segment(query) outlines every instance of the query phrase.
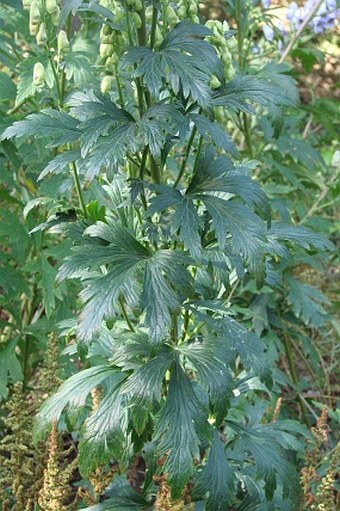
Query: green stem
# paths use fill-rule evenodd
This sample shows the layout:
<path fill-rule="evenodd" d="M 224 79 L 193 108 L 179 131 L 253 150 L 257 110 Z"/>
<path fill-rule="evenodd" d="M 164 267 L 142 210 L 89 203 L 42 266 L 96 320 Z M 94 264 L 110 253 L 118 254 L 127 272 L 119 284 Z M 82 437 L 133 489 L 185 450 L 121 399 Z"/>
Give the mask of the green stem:
<path fill-rule="evenodd" d="M 119 299 L 119 303 L 122 313 L 127 324 L 131 332 L 135 332 L 135 330 L 134 326 L 128 316 L 123 299 L 120 295 Z"/>
<path fill-rule="evenodd" d="M 158 12 L 157 6 L 154 3 L 153 7 L 152 18 L 151 32 L 150 37 L 150 48 L 153 49 L 155 44 L 155 40 L 157 24 Z"/>
<path fill-rule="evenodd" d="M 66 78 L 66 74 L 64 70 L 61 71 L 60 88 L 60 94 L 61 102 L 60 107 L 63 108 L 64 98 L 65 94 Z M 67 19 L 66 24 L 66 30 L 67 38 L 70 39 L 71 29 L 71 14 L 70 14 Z"/>
<path fill-rule="evenodd" d="M 78 198 L 84 217 L 85 219 L 88 216 L 87 211 L 82 192 L 81 186 L 77 169 L 75 162 L 72 162 L 71 165 L 75 185 Z"/>
<path fill-rule="evenodd" d="M 196 154 L 195 159 L 193 171 L 194 174 L 197 170 L 198 164 L 200 157 L 202 147 L 203 143 L 203 138 L 204 137 L 200 136 L 199 140 Z"/>
<path fill-rule="evenodd" d="M 242 12 L 242 0 L 235 0 L 235 12 L 237 28 L 237 39 L 238 49 L 239 59 L 239 63 L 241 70 L 243 67 L 243 33 Z"/>
<path fill-rule="evenodd" d="M 244 131 L 245 141 L 250 155 L 252 158 L 254 154 L 253 150 L 253 147 L 251 137 L 250 129 L 249 118 L 247 115 L 248 114 L 243 113 L 243 117 Z"/>
<path fill-rule="evenodd" d="M 197 128 L 196 125 L 195 125 L 192 131 L 186 150 L 185 155 L 182 161 L 182 162 L 178 175 L 173 185 L 173 188 L 176 188 L 180 181 L 185 171 L 186 166 L 193 142 L 197 132 Z"/>
<path fill-rule="evenodd" d="M 115 79 L 117 87 L 118 96 L 120 108 L 124 108 L 125 105 L 124 100 L 122 89 L 118 73 L 117 66 L 116 64 L 115 69 Z"/>
<path fill-rule="evenodd" d="M 161 178 L 159 164 L 158 166 L 153 156 L 150 153 L 149 159 L 150 157 L 150 171 L 152 179 L 155 184 L 160 184 L 161 182 Z"/>
<path fill-rule="evenodd" d="M 184 341 L 187 334 L 188 327 L 189 323 L 189 312 L 190 311 L 186 310 L 184 315 L 183 330 L 181 341 L 183 342 Z"/>
<path fill-rule="evenodd" d="M 59 83 L 57 71 L 50 51 L 50 49 L 48 46 L 48 53 L 49 53 L 48 57 L 51 65 L 53 76 L 54 76 L 57 93 L 59 108 L 62 109 L 63 105 L 63 100 Z"/>
<path fill-rule="evenodd" d="M 171 314 L 172 324 L 171 335 L 173 340 L 175 344 L 177 344 L 179 339 L 178 332 L 178 320 L 174 312 Z"/>
<path fill-rule="evenodd" d="M 138 13 L 141 19 L 142 24 L 140 28 L 137 31 L 138 45 L 141 46 L 146 46 L 146 38 L 147 40 L 146 33 L 146 27 L 145 10 L 144 1 L 142 1 L 143 5 L 142 9 Z"/>

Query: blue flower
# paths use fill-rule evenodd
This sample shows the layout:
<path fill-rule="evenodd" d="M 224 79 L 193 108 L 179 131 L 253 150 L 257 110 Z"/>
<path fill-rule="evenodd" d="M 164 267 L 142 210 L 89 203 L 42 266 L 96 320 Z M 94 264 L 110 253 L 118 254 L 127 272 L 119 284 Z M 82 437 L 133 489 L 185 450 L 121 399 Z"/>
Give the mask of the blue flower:
<path fill-rule="evenodd" d="M 262 0 L 261 2 L 264 9 L 269 9 L 269 8 L 271 4 L 271 0 Z"/>
<path fill-rule="evenodd" d="M 314 16 L 309 22 L 309 26 L 311 27 L 315 34 L 319 34 L 334 26 L 339 12 L 336 8 L 336 0 L 325 0 L 320 6 Z M 304 6 L 298 7 L 297 2 L 291 2 L 287 11 L 287 18 L 290 22 L 293 30 L 299 30 L 302 24 L 313 12 L 316 6 L 317 0 L 307 0 Z"/>
<path fill-rule="evenodd" d="M 296 2 L 291 2 L 289 5 L 286 16 L 288 21 L 292 21 L 294 17 L 297 10 L 298 10 L 298 6 Z"/>
<path fill-rule="evenodd" d="M 271 42 L 272 41 L 273 41 L 275 33 L 274 32 L 273 28 L 268 25 L 263 25 L 262 29 L 266 40 Z"/>

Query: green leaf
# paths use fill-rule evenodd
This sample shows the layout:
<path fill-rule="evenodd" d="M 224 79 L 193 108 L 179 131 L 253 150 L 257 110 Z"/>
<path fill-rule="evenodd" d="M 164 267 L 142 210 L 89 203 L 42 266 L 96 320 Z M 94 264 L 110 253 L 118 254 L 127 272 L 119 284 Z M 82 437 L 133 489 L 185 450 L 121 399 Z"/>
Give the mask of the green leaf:
<path fill-rule="evenodd" d="M 279 483 L 283 488 L 283 498 L 291 497 L 295 502 L 299 501 L 300 493 L 300 486 L 297 472 L 292 464 L 287 461 L 285 453 L 281 446 L 282 438 L 286 434 L 278 427 L 271 427 L 266 424 L 260 423 L 263 413 L 263 407 L 259 406 L 247 406 L 247 412 L 248 420 L 246 425 L 233 421 L 227 421 L 229 426 L 237 433 L 237 438 L 233 440 L 232 447 L 234 456 L 245 456 L 245 460 L 249 463 L 249 455 L 253 458 L 255 465 L 255 480 L 262 479 L 265 483 L 265 493 L 268 500 L 272 499 L 275 491 Z"/>
<path fill-rule="evenodd" d="M 287 281 L 289 288 L 289 292 L 287 297 L 288 303 L 290 303 L 296 317 L 301 318 L 306 325 L 310 325 L 318 328 L 319 327 L 323 326 L 329 317 L 327 312 L 322 305 L 330 305 L 329 300 L 316 288 L 300 282 L 296 279 L 292 277 L 287 277 Z"/>
<path fill-rule="evenodd" d="M 142 496 L 134 490 L 124 476 L 115 475 L 110 486 L 109 494 L 110 498 L 99 504 L 84 508 L 83 511 L 145 511 L 153 509 Z"/>
<path fill-rule="evenodd" d="M 116 224 L 111 220 L 110 224 L 98 222 L 87 229 L 85 233 L 94 238 L 91 242 L 87 241 L 84 246 L 75 248 L 74 254 L 66 258 L 58 273 L 58 279 L 62 280 L 66 278 L 81 278 L 85 286 L 80 295 L 81 300 L 86 304 L 84 309 L 80 315 L 78 330 L 79 339 L 83 342 L 89 342 L 95 333 L 99 332 L 103 319 L 111 319 L 118 306 L 119 297 L 121 292 L 128 292 L 129 286 L 133 285 L 133 276 L 140 267 L 150 256 L 148 250 L 135 239 L 128 230 Z M 105 273 L 100 272 L 100 266 L 108 264 Z M 89 269 L 93 270 L 91 274 L 87 273 Z"/>
<path fill-rule="evenodd" d="M 216 107 L 221 106 L 226 107 L 233 111 L 241 111 L 248 114 L 255 114 L 255 109 L 248 103 L 256 103 L 268 108 L 269 110 L 278 107 L 286 107 L 293 106 L 292 102 L 285 91 L 269 81 L 253 75 L 239 75 L 229 82 L 223 87 L 215 91 L 213 95 L 213 105 Z"/>
<path fill-rule="evenodd" d="M 207 496 L 206 505 L 205 507 L 206 511 L 225 511 L 229 510 L 232 503 L 232 498 L 234 494 L 236 480 L 234 471 L 228 462 L 225 451 L 225 447 L 219 438 L 216 431 L 211 447 L 206 465 L 198 473 L 194 488 L 194 495 L 203 498 Z"/>
<path fill-rule="evenodd" d="M 112 457 L 119 458 L 122 454 L 124 442 L 124 419 L 122 419 L 122 404 L 123 398 L 120 392 L 120 386 L 125 375 L 117 373 L 111 376 L 106 380 L 105 385 L 107 389 L 105 394 L 97 408 L 84 423 L 81 439 L 79 446 L 79 465 L 80 471 L 83 477 L 88 477 L 90 473 L 95 471 L 96 467 L 109 462 Z"/>
<path fill-rule="evenodd" d="M 38 178 L 39 181 L 50 174 L 57 174 L 62 173 L 66 170 L 69 174 L 69 167 L 72 162 L 76 162 L 81 158 L 80 151 L 76 150 L 72 150 L 70 151 L 66 151 L 58 155 L 48 163 L 48 165 L 43 169 Z"/>
<path fill-rule="evenodd" d="M 50 109 L 28 115 L 24 120 L 15 122 L 12 126 L 8 127 L 2 135 L 2 139 L 7 139 L 15 137 L 29 136 L 37 138 L 49 138 L 50 140 L 47 147 L 52 148 L 60 145 L 78 140 L 81 133 L 79 132 L 76 119 L 70 117 L 67 113 Z"/>
<path fill-rule="evenodd" d="M 37 425 L 39 430 L 43 430 L 54 420 L 58 420 L 66 406 L 71 410 L 85 405 L 89 393 L 96 387 L 101 384 L 107 379 L 115 375 L 117 371 L 115 368 L 103 364 L 86 369 L 77 373 L 66 380 L 61 386 L 56 393 L 45 401 L 37 417 Z"/>
<path fill-rule="evenodd" d="M 289 241 L 306 249 L 318 249 L 322 251 L 326 250 L 333 251 L 334 249 L 334 245 L 322 235 L 300 225 L 292 225 L 274 222 L 268 232 L 268 238 L 281 242 L 284 241 Z"/>
<path fill-rule="evenodd" d="M 194 459 L 199 459 L 200 453 L 199 454 L 200 441 L 198 435 L 198 431 L 202 431 L 203 428 L 207 434 L 207 423 L 204 412 L 188 377 L 177 362 L 173 368 L 169 385 L 168 393 L 166 401 L 161 410 L 155 428 L 155 441 L 158 444 L 159 456 L 167 455 L 163 469 L 168 475 L 167 479 L 172 491 L 172 496 L 174 499 L 179 498 L 184 487 L 190 480 L 194 472 Z"/>
<path fill-rule="evenodd" d="M 7 398 L 8 391 L 6 386 L 10 383 L 15 383 L 22 380 L 23 376 L 20 363 L 16 355 L 17 339 L 14 339 L 6 344 L 0 344 L 0 398 Z"/>
<path fill-rule="evenodd" d="M 214 47 L 203 39 L 211 34 L 210 30 L 201 25 L 192 24 L 187 19 L 176 25 L 166 36 L 158 51 L 153 51 L 149 48 L 134 48 L 128 51 L 124 59 L 124 65 L 137 65 L 134 76 L 143 76 L 146 84 L 154 96 L 158 95 L 164 81 L 169 82 L 175 94 L 181 93 L 185 99 L 190 97 L 201 106 L 207 106 L 211 101 L 209 82 L 210 76 L 213 72 L 221 77 L 221 64 L 216 54 Z"/>
<path fill-rule="evenodd" d="M 0 72 L 0 102 L 12 101 L 15 99 L 16 93 L 16 87 L 14 83 L 11 79 L 6 73 Z"/>
<path fill-rule="evenodd" d="M 167 141 L 171 140 L 176 136 L 179 131 L 186 130 L 187 126 L 187 121 L 183 115 L 174 105 L 156 104 L 149 108 L 143 115 L 139 123 L 139 131 L 144 145 L 149 146 L 151 153 L 155 156 L 159 156 Z"/>
<path fill-rule="evenodd" d="M 159 402 L 161 399 L 162 389 L 162 385 L 166 371 L 168 370 L 173 361 L 173 352 L 167 348 L 163 348 L 155 357 L 150 359 L 145 363 L 136 369 L 131 376 L 130 375 L 122 387 L 120 391 L 123 394 L 128 394 L 131 403 L 137 406 L 144 407 L 153 404 L 154 401 Z"/>
<path fill-rule="evenodd" d="M 265 226 L 261 219 L 246 206 L 241 204 L 235 200 L 230 200 L 235 195 L 240 197 L 250 206 L 259 208 L 269 220 L 269 209 L 268 202 L 264 193 L 257 182 L 253 181 L 247 173 L 248 169 L 244 167 L 235 168 L 231 160 L 225 156 L 214 159 L 214 151 L 211 147 L 206 152 L 200 160 L 196 171 L 184 195 L 178 191 L 164 186 L 152 187 L 159 194 L 152 198 L 148 213 L 149 215 L 172 206 L 176 208 L 171 220 L 172 233 L 179 230 L 179 235 L 194 256 L 199 256 L 201 251 L 201 241 L 199 233 L 203 223 L 203 219 L 194 205 L 198 201 L 202 202 L 211 216 L 212 222 L 211 227 L 215 229 L 220 247 L 225 247 L 228 235 L 232 236 L 232 252 L 241 253 L 245 259 L 257 273 L 261 277 L 264 273 L 264 266 L 262 261 L 266 231 Z"/>
<path fill-rule="evenodd" d="M 145 321 L 146 326 L 150 328 L 150 337 L 153 342 L 159 342 L 166 334 L 168 329 L 171 324 L 171 312 L 178 312 L 180 304 L 180 299 L 174 288 L 177 284 L 178 291 L 189 285 L 190 277 L 188 271 L 180 264 L 182 253 L 168 250 L 158 250 L 152 258 L 146 262 L 141 303 L 146 314 Z"/>
<path fill-rule="evenodd" d="M 271 369 L 268 358 L 265 352 L 265 346 L 255 333 L 248 330 L 241 324 L 231 317 L 225 317 L 220 320 L 220 327 L 223 334 L 231 349 L 240 355 L 243 365 L 248 371 L 252 371 L 261 378 L 260 379 L 266 383 L 268 387 L 271 387 Z"/>
<path fill-rule="evenodd" d="M 296 85 L 294 78 L 289 74 L 292 68 L 285 63 L 277 63 L 273 61 L 269 61 L 259 72 L 258 75 L 273 84 L 281 94 L 282 90 L 283 90 L 293 105 L 297 106 L 299 103 L 299 91 Z"/>
<path fill-rule="evenodd" d="M 207 391 L 211 401 L 217 414 L 217 422 L 219 425 L 225 416 L 229 403 L 229 399 L 231 395 L 231 376 L 227 364 L 231 362 L 232 355 L 226 356 L 226 350 L 221 349 L 221 344 L 219 340 L 214 338 L 206 338 L 201 342 L 195 342 L 185 345 L 183 345 L 178 348 L 181 354 L 187 358 L 197 372 L 198 379 L 202 385 Z"/>
<path fill-rule="evenodd" d="M 216 122 L 212 122 L 204 116 L 199 114 L 190 114 L 190 119 L 196 126 L 198 131 L 202 136 L 205 140 L 211 141 L 218 147 L 223 149 L 228 152 L 234 156 L 238 156 L 238 152 L 231 138 L 220 124 Z"/>

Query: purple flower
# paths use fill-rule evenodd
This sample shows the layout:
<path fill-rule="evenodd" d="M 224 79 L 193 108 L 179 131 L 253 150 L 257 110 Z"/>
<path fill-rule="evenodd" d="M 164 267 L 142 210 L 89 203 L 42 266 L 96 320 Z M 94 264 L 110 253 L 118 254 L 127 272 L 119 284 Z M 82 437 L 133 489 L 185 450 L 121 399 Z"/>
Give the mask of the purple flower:
<path fill-rule="evenodd" d="M 291 2 L 289 5 L 286 16 L 288 21 L 292 21 L 294 17 L 297 10 L 298 10 L 298 6 L 296 2 Z"/>
<path fill-rule="evenodd" d="M 325 0 L 320 6 L 314 16 L 309 22 L 309 26 L 311 27 L 315 34 L 319 34 L 330 28 L 332 28 L 335 24 L 336 19 L 340 11 L 336 9 L 336 0 Z M 299 30 L 303 22 L 311 15 L 315 8 L 318 0 L 307 0 L 304 6 L 299 8 L 295 1 L 289 4 L 287 14 L 287 18 L 291 23 L 292 28 L 295 30 Z"/>
<path fill-rule="evenodd" d="M 271 0 L 262 0 L 261 3 L 262 3 L 262 7 L 265 9 L 269 9 L 269 8 L 271 4 Z"/>
<path fill-rule="evenodd" d="M 272 41 L 273 41 L 275 33 L 274 32 L 273 28 L 268 25 L 263 25 L 262 29 L 266 40 L 271 42 Z"/>
<path fill-rule="evenodd" d="M 331 11 L 336 10 L 336 4 L 337 4 L 336 0 L 326 0 L 325 3 L 325 4 L 327 8 L 327 10 Z"/>

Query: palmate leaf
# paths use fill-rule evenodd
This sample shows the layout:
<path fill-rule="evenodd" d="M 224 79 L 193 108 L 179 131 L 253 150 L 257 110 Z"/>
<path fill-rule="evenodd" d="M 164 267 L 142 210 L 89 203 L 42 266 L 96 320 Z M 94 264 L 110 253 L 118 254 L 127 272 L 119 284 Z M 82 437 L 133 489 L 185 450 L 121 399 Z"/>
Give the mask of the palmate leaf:
<path fill-rule="evenodd" d="M 138 406 L 146 406 L 150 405 L 155 401 L 159 402 L 161 398 L 162 384 L 165 374 L 174 360 L 173 352 L 165 346 L 154 358 L 152 358 L 134 370 L 133 374 L 129 376 L 125 383 L 122 387 L 120 391 L 123 394 L 129 394 L 130 402 Z"/>
<path fill-rule="evenodd" d="M 228 407 L 232 389 L 232 382 L 230 372 L 227 366 L 231 361 L 232 353 L 228 357 L 224 345 L 221 350 L 221 343 L 219 339 L 212 338 L 206 338 L 201 342 L 195 342 L 185 345 L 181 345 L 178 349 L 181 354 L 187 359 L 197 372 L 197 378 L 201 384 L 206 390 L 217 414 L 217 423 L 219 424 L 225 416 Z"/>
<path fill-rule="evenodd" d="M 268 500 L 272 499 L 275 491 L 279 484 L 283 489 L 283 498 L 291 497 L 294 502 L 298 501 L 300 489 L 298 474 L 293 465 L 287 461 L 283 447 L 292 450 L 296 449 L 296 443 L 293 441 L 290 445 L 286 437 L 286 431 L 279 424 L 276 428 L 275 425 L 261 424 L 261 420 L 263 413 L 259 406 L 249 407 L 247 409 L 247 423 L 243 424 L 235 421 L 227 421 L 228 425 L 233 429 L 237 436 L 232 442 L 232 450 L 229 455 L 237 459 L 240 455 L 248 464 L 249 460 L 249 455 L 253 458 L 255 465 L 255 473 L 253 477 L 257 481 L 262 479 L 265 483 L 265 493 Z M 305 430 L 296 427 L 292 424 L 292 432 L 306 436 Z"/>
<path fill-rule="evenodd" d="M 79 270 L 95 269 L 105 263 L 109 265 L 105 274 L 98 273 L 89 277 L 85 271 L 82 278 L 86 287 L 82 291 L 80 297 L 86 305 L 80 316 L 78 331 L 79 337 L 83 342 L 89 342 L 92 338 L 93 334 L 99 331 L 103 319 L 108 319 L 113 316 L 118 305 L 118 300 L 121 292 L 128 292 L 129 286 L 133 285 L 132 279 L 137 270 L 150 255 L 147 249 L 142 245 L 124 228 L 117 225 L 99 222 L 86 230 L 89 235 L 98 237 L 97 245 L 91 244 L 91 252 L 86 252 L 86 247 L 66 259 L 59 272 L 59 280 L 72 277 L 79 277 Z M 103 245 L 102 239 L 108 241 L 107 237 L 111 241 L 110 245 Z"/>
<path fill-rule="evenodd" d="M 234 471 L 228 462 L 225 451 L 225 447 L 219 438 L 216 431 L 211 447 L 206 465 L 202 467 L 197 476 L 194 487 L 194 497 L 206 498 L 206 503 L 205 507 L 206 511 L 225 511 L 229 510 L 235 490 L 235 484 L 236 480 Z"/>
<path fill-rule="evenodd" d="M 155 442 L 157 443 L 159 456 L 167 455 L 163 468 L 164 472 L 168 474 L 167 480 L 171 487 L 173 499 L 179 498 L 183 489 L 193 475 L 194 469 L 194 459 L 199 459 L 200 440 L 198 434 L 208 437 L 211 433 L 202 406 L 195 393 L 190 380 L 179 364 L 175 362 L 172 372 L 166 401 L 161 410 L 155 428 Z"/>
<path fill-rule="evenodd" d="M 129 50 L 123 61 L 125 65 L 136 65 L 135 76 L 143 76 L 146 83 L 152 94 L 158 95 L 165 79 L 169 82 L 175 94 L 181 93 L 184 98 L 191 98 L 201 106 L 207 106 L 211 101 L 209 82 L 210 75 L 214 72 L 218 77 L 222 75 L 220 62 L 213 46 L 203 39 L 211 34 L 210 30 L 201 25 L 192 24 L 188 20 L 184 20 L 167 34 L 158 51 L 153 51 L 149 48 L 143 47 Z"/>
<path fill-rule="evenodd" d="M 81 474 L 86 478 L 98 466 L 109 462 L 112 457 L 118 458 L 121 456 L 124 444 L 124 420 L 122 420 L 122 405 L 123 397 L 120 392 L 120 385 L 124 378 L 123 373 L 118 373 L 106 379 L 106 392 L 99 405 L 85 422 L 83 428 L 81 440 L 79 446 L 79 466 Z"/>
<path fill-rule="evenodd" d="M 265 347 L 256 334 L 248 330 L 241 324 L 231 317 L 225 317 L 220 320 L 219 328 L 231 348 L 240 355 L 243 365 L 248 371 L 252 371 L 262 379 L 269 388 L 272 384 L 271 373 L 271 369 L 265 353 Z"/>
<path fill-rule="evenodd" d="M 255 114 L 255 109 L 248 103 L 256 103 L 269 109 L 276 111 L 276 107 L 289 107 L 295 105 L 284 89 L 280 89 L 269 81 L 253 75 L 239 75 L 222 87 L 214 92 L 213 97 L 213 103 L 214 107 L 223 106 L 235 111 L 241 111 L 248 114 Z"/>
<path fill-rule="evenodd" d="M 280 242 L 289 241 L 306 249 L 318 249 L 322 251 L 328 250 L 333 252 L 334 248 L 334 245 L 322 235 L 300 225 L 292 225 L 274 222 L 268 232 L 268 238 L 271 240 L 276 240 Z"/>
<path fill-rule="evenodd" d="M 151 342 L 160 342 L 165 335 L 171 323 L 171 312 L 177 311 L 181 302 L 181 292 L 186 297 L 191 291 L 191 277 L 186 267 L 191 261 L 188 257 L 179 252 L 168 250 L 158 250 L 153 254 L 133 236 L 129 230 L 117 224 L 111 219 L 107 219 L 108 223 L 98 222 L 87 229 L 84 233 L 92 237 L 83 240 L 83 244 L 73 249 L 73 254 L 66 258 L 58 273 L 58 280 L 62 282 L 66 278 L 80 278 L 85 286 L 80 295 L 85 307 L 80 315 L 78 330 L 79 339 L 83 342 L 90 342 L 94 334 L 99 332 L 103 320 L 112 318 L 117 310 L 119 298 L 121 293 L 126 297 L 128 301 L 136 303 L 138 298 L 135 292 L 135 275 L 140 269 L 144 274 L 143 287 L 141 299 L 141 307 L 145 312 L 145 324 L 149 329 Z M 105 272 L 102 271 L 101 266 L 105 266 Z"/>
<path fill-rule="evenodd" d="M 116 474 L 107 492 L 110 498 L 99 504 L 84 508 L 84 511 L 147 511 L 147 510 L 151 511 L 152 507 L 143 497 L 143 496 L 136 492 L 124 476 L 120 476 Z"/>
<path fill-rule="evenodd" d="M 223 149 L 233 155 L 237 157 L 238 152 L 230 136 L 226 132 L 225 130 L 219 123 L 210 121 L 209 119 L 202 115 L 198 114 L 191 114 L 190 119 L 195 125 L 198 131 L 202 136 L 202 137 L 210 142 L 212 141 L 216 146 Z"/>
<path fill-rule="evenodd" d="M 273 61 L 269 61 L 259 72 L 258 75 L 259 77 L 269 81 L 273 84 L 279 89 L 284 89 L 288 97 L 291 101 L 293 105 L 297 106 L 299 103 L 299 92 L 295 81 L 293 77 L 289 74 L 292 68 L 288 64 L 284 63 L 279 64 Z"/>
<path fill-rule="evenodd" d="M 244 167 L 235 168 L 231 160 L 225 156 L 218 157 L 214 161 L 214 151 L 211 147 L 206 152 L 199 162 L 198 167 L 184 195 L 180 191 L 164 186 L 151 187 L 159 194 L 151 199 L 151 204 L 148 210 L 149 215 L 162 211 L 172 206 L 175 207 L 175 212 L 171 219 L 171 225 L 173 232 L 179 231 L 179 235 L 193 256 L 199 256 L 201 252 L 201 241 L 199 232 L 202 225 L 203 218 L 199 215 L 196 205 L 199 201 L 203 203 L 210 215 L 212 222 L 212 227 L 215 231 L 221 248 L 225 248 L 227 236 L 231 234 L 232 242 L 232 250 L 237 254 L 241 253 L 243 257 L 260 276 L 264 273 L 264 266 L 262 260 L 266 235 L 265 224 L 251 209 L 235 200 L 229 200 L 235 195 L 241 198 L 252 207 L 256 206 L 269 218 L 269 206 L 265 195 L 258 184 L 249 177 L 248 170 Z"/>
<path fill-rule="evenodd" d="M 158 156 L 167 141 L 173 139 L 179 132 L 181 133 L 186 132 L 188 125 L 187 121 L 183 114 L 173 105 L 157 104 L 150 107 L 143 115 L 139 123 L 139 133 L 145 146 L 149 146 L 151 152 L 154 156 Z"/>
<path fill-rule="evenodd" d="M 178 312 L 179 302 L 178 295 L 171 284 L 179 291 L 190 288 L 190 275 L 186 269 L 179 262 L 183 261 L 183 255 L 179 252 L 167 250 L 158 250 L 152 258 L 147 261 L 145 268 L 141 305 L 146 314 L 145 319 L 145 323 L 150 329 L 150 337 L 152 341 L 156 342 L 162 339 L 171 323 L 171 312 Z"/>
<path fill-rule="evenodd" d="M 48 164 L 42 171 L 39 176 L 38 181 L 44 178 L 50 174 L 57 174 L 62 173 L 66 170 L 69 171 L 69 167 L 72 162 L 77 162 L 81 157 L 80 151 L 76 150 L 70 150 L 72 151 L 67 151 L 58 155 L 52 160 Z"/>
<path fill-rule="evenodd" d="M 252 372 L 270 387 L 272 383 L 271 378 L 271 370 L 268 359 L 265 353 L 265 346 L 256 334 L 249 330 L 235 319 L 229 316 L 224 314 L 218 319 L 200 311 L 206 308 L 199 303 L 191 302 L 189 308 L 199 320 L 207 324 L 216 335 L 216 339 L 213 338 L 207 342 L 212 343 L 215 357 L 231 366 L 238 353 L 244 366 L 251 374 Z M 211 302 L 209 306 L 209 310 L 215 312 L 217 316 L 221 316 L 219 304 L 215 305 Z"/>
<path fill-rule="evenodd" d="M 99 175 L 103 167 L 110 169 L 123 159 L 128 152 L 134 152 L 138 149 L 137 125 L 133 116 L 127 111 L 116 106 L 109 97 L 91 90 L 73 94 L 68 102 L 70 109 L 70 113 L 79 120 L 78 125 L 80 131 L 81 153 L 83 160 L 79 162 L 81 171 L 85 174 L 86 179 L 90 180 Z"/>
<path fill-rule="evenodd" d="M 46 147 L 52 148 L 64 144 L 78 140 L 81 134 L 77 127 L 78 121 L 67 114 L 67 113 L 50 109 L 28 115 L 24 120 L 15 122 L 12 126 L 8 127 L 2 135 L 1 140 L 8 139 L 15 137 L 30 136 L 36 138 L 47 138 L 50 140 Z"/>
<path fill-rule="evenodd" d="M 327 312 L 323 306 L 330 304 L 329 300 L 315 287 L 305 284 L 292 277 L 287 277 L 287 282 L 289 289 L 287 297 L 288 303 L 290 303 L 295 315 L 299 318 L 301 318 L 306 325 L 310 325 L 315 327 L 319 327 L 323 326 L 329 317 Z"/>
<path fill-rule="evenodd" d="M 91 152 L 82 163 L 82 169 L 85 174 L 85 178 L 90 181 L 99 176 L 103 169 L 110 170 L 116 168 L 116 165 L 124 159 L 127 153 L 131 152 L 133 153 L 137 151 L 138 147 L 138 140 L 136 137 L 136 125 L 132 122 L 126 122 L 119 125 L 109 132 L 97 142 Z"/>
<path fill-rule="evenodd" d="M 71 411 L 85 405 L 88 396 L 92 389 L 103 383 L 107 379 L 115 376 L 118 370 L 113 367 L 103 364 L 83 370 L 67 379 L 61 386 L 56 393 L 45 401 L 37 417 L 37 422 L 38 430 L 43 430 L 54 420 L 58 420 L 64 410 L 67 406 Z"/>

